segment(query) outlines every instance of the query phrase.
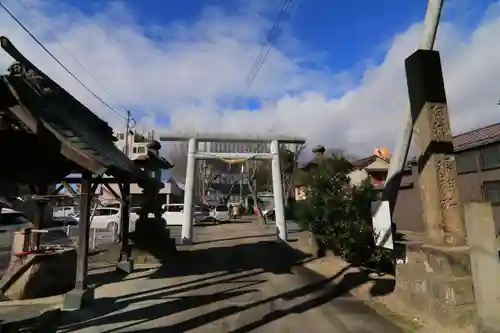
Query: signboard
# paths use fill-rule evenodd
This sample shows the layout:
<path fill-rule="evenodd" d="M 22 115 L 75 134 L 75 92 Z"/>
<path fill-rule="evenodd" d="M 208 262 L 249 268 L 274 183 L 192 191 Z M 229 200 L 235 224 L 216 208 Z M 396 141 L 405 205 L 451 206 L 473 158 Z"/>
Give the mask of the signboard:
<path fill-rule="evenodd" d="M 389 249 L 394 250 L 394 244 L 392 234 L 392 230 L 391 215 L 389 201 L 375 201 L 371 203 L 372 216 L 372 220 L 374 232 L 374 236 L 375 244 L 382 247 Z"/>

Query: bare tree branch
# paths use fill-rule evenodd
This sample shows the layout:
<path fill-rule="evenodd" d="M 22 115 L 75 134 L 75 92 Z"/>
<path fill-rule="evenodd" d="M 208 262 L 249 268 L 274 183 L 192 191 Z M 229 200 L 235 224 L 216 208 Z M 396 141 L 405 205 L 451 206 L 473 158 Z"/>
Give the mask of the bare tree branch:
<path fill-rule="evenodd" d="M 188 151 L 187 143 L 183 142 L 179 142 L 172 145 L 168 155 L 168 160 L 175 166 L 169 171 L 173 178 L 178 179 L 185 179 L 186 172 L 187 166 L 187 149 Z"/>
<path fill-rule="evenodd" d="M 260 203 L 257 196 L 256 188 L 257 187 L 252 185 L 256 177 L 257 169 L 259 169 L 255 166 L 252 171 L 252 172 L 251 176 L 249 171 L 250 169 L 248 161 L 247 163 L 246 170 L 248 182 L 247 183 L 249 190 L 251 193 L 254 203 L 254 205 L 257 209 L 257 218 L 261 226 L 265 226 L 267 223 L 266 219 L 262 212 L 262 210 L 260 206 Z"/>

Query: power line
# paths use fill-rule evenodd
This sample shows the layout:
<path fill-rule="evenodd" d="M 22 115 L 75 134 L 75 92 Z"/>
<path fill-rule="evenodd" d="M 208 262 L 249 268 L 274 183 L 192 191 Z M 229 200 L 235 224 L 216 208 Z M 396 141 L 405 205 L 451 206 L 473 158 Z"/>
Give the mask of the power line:
<path fill-rule="evenodd" d="M 75 55 L 64 46 L 54 33 L 51 32 L 52 37 L 56 42 L 85 72 L 94 82 L 98 84 L 101 89 L 110 97 L 115 101 L 117 101 L 117 98 L 102 84 L 99 81 Z M 35 15 L 31 9 L 25 4 L 24 0 L 16 0 L 34 19 Z M 128 114 L 129 111 L 121 105 L 119 106 Z M 135 118 L 134 120 L 132 116 L 131 121 L 135 123 Z"/>
<path fill-rule="evenodd" d="M 262 66 L 266 60 L 274 44 L 279 37 L 281 33 L 284 23 L 288 17 L 291 10 L 295 4 L 295 0 L 285 0 L 276 18 L 275 19 L 271 28 L 268 32 L 265 40 L 257 57 L 254 62 L 252 67 L 245 80 L 243 88 L 238 92 L 233 101 L 232 105 L 235 106 L 239 101 L 247 92 L 254 81 Z"/>
<path fill-rule="evenodd" d="M 113 112 L 125 120 L 127 118 L 119 112 L 106 102 L 94 92 L 74 74 L 53 54 L 47 49 L 44 45 L 9 9 L 4 5 L 2 1 L 0 1 L 0 5 L 15 22 L 27 33 L 28 33 L 31 38 L 55 61 L 72 77 L 85 89 L 90 93 L 106 107 Z M 86 70 L 84 66 L 78 61 L 77 62 Z M 23 6 L 29 10 L 25 5 L 20 2 Z"/>

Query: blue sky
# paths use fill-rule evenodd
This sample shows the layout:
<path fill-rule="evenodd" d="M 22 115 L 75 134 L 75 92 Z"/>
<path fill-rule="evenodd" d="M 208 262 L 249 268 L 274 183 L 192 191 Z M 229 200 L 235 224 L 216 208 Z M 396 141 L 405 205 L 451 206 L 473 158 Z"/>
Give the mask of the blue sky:
<path fill-rule="evenodd" d="M 360 0 L 356 1 L 298 0 L 278 42 L 246 95 L 246 103 L 236 106 L 229 104 L 241 88 L 283 0 L 156 0 L 130 1 L 66 0 L 24 0 L 34 14 L 30 15 L 13 0 L 6 0 L 6 4 L 45 44 L 59 59 L 97 93 L 119 110 L 130 108 L 139 122 L 138 128 L 160 132 L 165 130 L 244 132 L 277 132 L 305 137 L 311 144 L 319 143 L 364 154 L 381 145 L 392 147 L 408 102 L 403 61 L 417 47 L 427 0 Z M 500 33 L 500 6 L 497 0 L 445 0 L 442 23 L 439 31 L 437 47 L 442 53 L 443 66 L 454 131 L 458 132 L 498 120 L 496 102 L 499 96 L 495 86 L 500 70 L 489 65 L 500 57 L 496 36 Z M 65 73 L 9 19 L 0 12 L 0 28 L 32 60 L 91 109 L 117 127 L 123 126 L 123 119 L 117 119 Z M 79 67 L 74 58 L 85 65 L 87 72 Z"/>
<path fill-rule="evenodd" d="M 347 1 L 315 0 L 297 0 L 286 26 L 286 32 L 301 42 L 302 47 L 306 47 L 316 54 L 310 65 L 327 68 L 334 72 L 351 69 L 361 65 L 366 61 L 377 63 L 381 61 L 386 51 L 385 44 L 389 42 L 395 33 L 404 31 L 413 23 L 422 20 L 425 15 L 427 0 L 398 1 L 394 0 L 369 0 Z M 230 15 L 241 9 L 239 0 L 151 0 L 143 1 L 127 0 L 122 2 L 130 11 L 139 24 L 146 26 L 156 25 L 165 26 L 175 22 L 183 22 L 183 24 L 193 24 L 199 20 L 202 12 L 212 6 L 223 10 Z M 463 29 L 473 29 L 482 17 L 484 12 L 496 0 L 447 0 L 443 19 L 459 22 Z M 99 0 L 64 0 L 63 2 L 80 9 L 85 13 L 93 15 L 102 11 L 106 4 Z M 284 0 L 269 0 L 270 5 L 262 5 L 259 13 L 272 20 L 278 12 Z"/>

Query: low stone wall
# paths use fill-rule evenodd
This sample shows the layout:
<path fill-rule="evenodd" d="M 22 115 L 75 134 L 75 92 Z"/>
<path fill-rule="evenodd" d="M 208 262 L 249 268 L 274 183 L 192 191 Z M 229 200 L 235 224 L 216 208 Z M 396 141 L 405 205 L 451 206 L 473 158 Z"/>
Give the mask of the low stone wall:
<path fill-rule="evenodd" d="M 474 293 L 468 247 L 438 247 L 416 242 L 407 242 L 406 247 L 406 262 L 398 264 L 396 268 L 396 296 L 419 311 L 434 318 L 442 325 L 464 327 L 473 324 L 475 313 Z"/>
<path fill-rule="evenodd" d="M 69 291 L 74 287 L 76 271 L 76 249 L 68 249 L 44 254 L 31 254 L 27 256 L 24 262 L 20 263 L 14 267 L 10 267 L 11 273 L 3 277 L 1 283 L 1 289 L 5 297 L 10 300 L 18 300 L 31 299 L 63 294 Z"/>

